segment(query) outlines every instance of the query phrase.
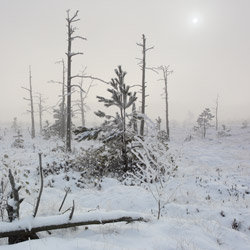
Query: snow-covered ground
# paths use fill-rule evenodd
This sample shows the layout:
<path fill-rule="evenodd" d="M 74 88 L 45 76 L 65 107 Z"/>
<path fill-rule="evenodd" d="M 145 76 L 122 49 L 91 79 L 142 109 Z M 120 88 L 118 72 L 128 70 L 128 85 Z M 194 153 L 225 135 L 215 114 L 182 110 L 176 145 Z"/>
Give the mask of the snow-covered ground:
<path fill-rule="evenodd" d="M 87 213 L 91 210 L 110 213 L 114 210 L 142 213 L 150 217 L 150 222 L 119 223 L 73 228 L 40 233 L 40 239 L 25 242 L 14 245 L 6 245 L 7 239 L 0 239 L 0 250 L 20 250 L 24 249 L 39 250 L 46 249 L 75 250 L 79 249 L 98 250 L 119 250 L 123 249 L 144 250 L 169 250 L 182 249 L 189 250 L 206 249 L 245 250 L 250 249 L 250 129 L 233 126 L 228 137 L 217 137 L 215 132 L 211 128 L 206 139 L 194 138 L 190 141 L 184 141 L 189 134 L 189 130 L 184 128 L 173 128 L 169 145 L 171 150 L 176 156 L 179 168 L 176 177 L 169 185 L 166 191 L 169 201 L 163 210 L 161 220 L 156 220 L 157 204 L 150 192 L 140 186 L 130 186 L 110 178 L 103 179 L 96 187 L 90 183 L 84 183 L 84 189 L 76 186 L 80 173 L 62 173 L 58 175 L 46 177 L 38 216 L 48 216 L 60 214 L 58 210 L 65 193 L 65 188 L 70 187 L 71 191 L 68 196 L 62 210 L 64 211 L 71 206 L 74 199 L 76 205 L 75 212 L 80 213 Z M 64 153 L 57 149 L 63 144 L 55 140 L 46 141 L 41 138 L 30 139 L 24 130 L 24 148 L 17 149 L 10 147 L 14 140 L 12 131 L 8 130 L 4 136 L 4 129 L 0 129 L 0 180 L 8 167 L 16 170 L 15 177 L 22 186 L 20 196 L 26 198 L 21 205 L 21 218 L 29 218 L 32 213 L 39 189 L 38 158 L 38 153 L 43 152 L 43 165 L 53 166 L 66 159 Z M 74 142 L 75 151 L 73 157 L 85 142 L 80 143 Z"/>

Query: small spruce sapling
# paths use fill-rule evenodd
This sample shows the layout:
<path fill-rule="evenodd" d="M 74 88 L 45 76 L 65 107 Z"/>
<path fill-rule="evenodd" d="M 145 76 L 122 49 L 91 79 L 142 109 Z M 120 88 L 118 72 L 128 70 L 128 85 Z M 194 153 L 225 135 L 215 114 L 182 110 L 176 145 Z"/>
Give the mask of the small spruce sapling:
<path fill-rule="evenodd" d="M 23 142 L 24 144 L 23 136 L 20 131 L 19 129 L 17 132 L 17 135 L 12 137 L 16 138 L 15 139 L 11 146 L 15 148 L 24 148 Z"/>
<path fill-rule="evenodd" d="M 106 120 L 101 127 L 90 129 L 84 127 L 76 129 L 74 132 L 77 136 L 77 141 L 95 139 L 99 138 L 107 148 L 106 149 L 106 154 L 109 154 L 109 158 L 108 163 L 113 159 L 119 164 L 115 167 L 119 167 L 120 164 L 122 170 L 125 174 L 131 165 L 129 162 L 129 152 L 128 145 L 131 140 L 131 134 L 135 133 L 136 125 L 132 132 L 128 126 L 127 121 L 129 117 L 135 118 L 135 112 L 130 115 L 128 114 L 127 109 L 133 106 L 137 98 L 136 93 L 132 93 L 129 86 L 125 84 L 125 77 L 127 73 L 123 71 L 121 66 L 118 66 L 118 69 L 115 69 L 116 78 L 112 78 L 109 84 L 109 88 L 106 90 L 112 95 L 109 99 L 101 96 L 97 96 L 98 100 L 103 103 L 105 107 L 117 106 L 118 110 L 115 116 L 107 115 L 102 111 L 95 112 L 96 115 L 101 118 L 105 118 Z M 118 160 L 120 156 L 121 160 Z"/>
<path fill-rule="evenodd" d="M 206 135 L 208 128 L 212 126 L 210 123 L 214 117 L 214 115 L 212 115 L 210 109 L 208 108 L 206 108 L 199 116 L 197 120 L 198 126 L 194 127 L 194 130 L 200 132 L 203 139 L 207 136 Z"/>

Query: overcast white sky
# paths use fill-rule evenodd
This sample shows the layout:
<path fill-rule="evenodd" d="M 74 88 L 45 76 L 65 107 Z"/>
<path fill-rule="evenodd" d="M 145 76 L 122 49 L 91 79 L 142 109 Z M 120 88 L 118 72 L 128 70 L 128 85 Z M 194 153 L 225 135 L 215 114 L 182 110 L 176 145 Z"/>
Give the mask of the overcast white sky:
<path fill-rule="evenodd" d="M 136 58 L 141 57 L 141 48 L 135 44 L 141 41 L 141 35 L 145 34 L 148 46 L 155 46 L 147 55 L 147 65 L 154 67 L 162 65 L 169 65 L 174 72 L 169 78 L 169 92 L 170 120 L 184 121 L 191 117 L 196 118 L 207 106 L 213 111 L 217 94 L 219 95 L 219 120 L 242 120 L 250 118 L 250 82 L 250 27 L 250 1 L 244 0 L 122 0 L 0 0 L 1 6 L 0 24 L 1 28 L 0 65 L 1 70 L 0 79 L 1 88 L 0 97 L 0 122 L 12 121 L 15 116 L 20 121 L 29 120 L 29 115 L 24 113 L 28 107 L 28 103 L 22 99 L 27 93 L 20 86 L 28 87 L 28 66 L 32 66 L 33 84 L 34 92 L 39 92 L 48 98 L 47 105 L 57 104 L 60 86 L 47 83 L 51 80 L 61 80 L 61 67 L 54 62 L 64 57 L 67 48 L 66 33 L 66 10 L 70 8 L 72 12 L 79 10 L 78 34 L 86 37 L 88 41 L 78 41 L 73 46 L 73 51 L 82 51 L 85 55 L 75 57 L 73 63 L 73 73 L 76 74 L 87 65 L 87 73 L 104 79 L 107 81 L 114 77 L 114 69 L 120 64 L 127 73 L 127 83 L 132 85 L 141 83 L 141 71 L 137 64 Z M 158 81 L 159 76 L 152 72 L 148 71 L 146 76 L 148 84 L 147 94 L 151 95 L 147 99 L 147 110 L 150 117 L 154 119 L 160 116 L 165 119 L 164 115 L 165 105 L 161 95 L 163 91 L 163 83 Z M 87 126 L 99 121 L 92 113 L 103 107 L 97 103 L 96 95 L 104 95 L 106 87 L 99 82 L 91 91 L 87 101 L 91 110 L 87 114 Z M 197 18 L 197 23 L 192 22 L 193 18 Z M 51 119 L 51 114 L 46 115 Z M 76 93 L 74 99 L 78 97 Z"/>

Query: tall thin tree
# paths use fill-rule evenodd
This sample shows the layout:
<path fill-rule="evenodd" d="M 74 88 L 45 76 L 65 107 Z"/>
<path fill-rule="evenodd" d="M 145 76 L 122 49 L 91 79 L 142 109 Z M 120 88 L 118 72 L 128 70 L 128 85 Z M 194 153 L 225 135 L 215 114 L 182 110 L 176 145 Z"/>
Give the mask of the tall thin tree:
<path fill-rule="evenodd" d="M 169 122 L 169 112 L 168 95 L 168 77 L 173 71 L 168 69 L 171 66 L 160 66 L 159 69 L 162 73 L 163 77 L 163 79 L 158 79 L 164 81 L 164 92 L 165 98 L 164 96 L 165 102 L 165 107 L 166 123 L 166 130 L 168 138 L 169 139 L 170 139 L 170 135 Z"/>
<path fill-rule="evenodd" d="M 33 96 L 36 97 L 38 99 L 38 103 L 36 103 L 38 106 L 39 122 L 40 134 L 42 134 L 43 125 L 42 127 L 43 120 L 42 117 L 43 119 L 43 112 L 48 108 L 45 108 L 43 104 L 45 103 L 45 98 L 43 98 L 41 93 L 38 93 L 37 96 Z"/>
<path fill-rule="evenodd" d="M 142 74 L 142 80 L 141 91 L 142 95 L 141 102 L 141 114 L 145 115 L 146 99 L 146 68 L 147 70 L 146 63 L 146 52 L 149 50 L 153 49 L 155 47 L 146 48 L 146 39 L 144 34 L 142 34 L 142 43 L 137 43 L 138 46 L 142 47 L 142 58 L 139 58 L 140 61 L 139 64 L 141 66 Z M 145 121 L 144 123 L 144 119 L 142 116 L 140 127 L 140 135 L 143 136 L 144 134 L 144 127 Z"/>
<path fill-rule="evenodd" d="M 66 55 L 67 55 L 67 114 L 67 118 L 66 139 L 66 150 L 71 153 L 71 127 L 72 123 L 71 120 L 72 116 L 71 107 L 71 86 L 72 88 L 71 81 L 72 80 L 71 69 L 72 57 L 77 55 L 81 55 L 84 53 L 80 52 L 72 52 L 72 41 L 75 39 L 80 39 L 85 40 L 87 39 L 80 36 L 74 36 L 73 34 L 75 33 L 76 29 L 72 24 L 80 20 L 78 17 L 78 12 L 80 11 L 76 11 L 74 15 L 70 18 L 70 10 L 67 10 L 67 15 L 66 19 L 67 25 L 68 46 L 68 47 Z"/>
<path fill-rule="evenodd" d="M 75 105 L 77 108 L 78 109 L 74 110 L 74 115 L 76 112 L 80 112 L 81 118 L 81 123 L 82 127 L 85 127 L 86 125 L 86 121 L 85 116 L 87 109 L 89 109 L 85 101 L 88 96 L 90 90 L 94 85 L 93 86 L 93 81 L 92 79 L 86 91 L 83 90 L 83 77 L 81 77 L 81 82 L 80 80 L 79 87 L 80 99 L 75 101 Z M 82 72 L 82 76 L 84 76 L 84 72 Z"/>
<path fill-rule="evenodd" d="M 58 118 L 60 122 L 59 126 L 59 136 L 63 141 L 65 137 L 66 128 L 65 123 L 66 125 L 66 102 L 65 87 L 66 89 L 65 79 L 66 69 L 64 59 L 61 60 L 56 62 L 56 64 L 62 64 L 62 80 L 60 81 L 56 81 L 52 80 L 48 82 L 52 83 L 56 83 L 61 85 L 61 89 L 60 102 L 59 107 L 60 105 L 60 111 L 57 118 Z"/>
<path fill-rule="evenodd" d="M 32 87 L 32 79 L 31 70 L 31 66 L 29 66 L 29 88 L 23 87 L 22 88 L 29 92 L 29 96 L 31 97 L 27 98 L 22 98 L 25 100 L 26 100 L 30 102 L 30 110 L 26 110 L 29 112 L 30 112 L 31 116 L 31 137 L 34 138 L 35 138 L 35 127 L 34 110 L 33 96 Z"/>

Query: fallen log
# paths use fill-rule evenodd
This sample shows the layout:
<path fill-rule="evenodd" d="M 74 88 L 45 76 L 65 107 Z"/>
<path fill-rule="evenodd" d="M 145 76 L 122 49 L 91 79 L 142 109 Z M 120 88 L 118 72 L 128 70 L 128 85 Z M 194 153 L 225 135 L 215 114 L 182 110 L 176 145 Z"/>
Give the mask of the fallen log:
<path fill-rule="evenodd" d="M 128 223 L 136 221 L 140 221 L 147 222 L 148 220 L 143 214 L 123 211 L 116 211 L 106 212 L 96 211 L 92 211 L 87 213 L 78 215 L 74 215 L 70 221 L 68 214 L 54 216 L 42 217 L 33 218 L 33 216 L 11 222 L 12 223 L 4 222 L 0 222 L 0 238 L 13 236 L 17 235 L 21 235 L 28 236 L 34 233 L 45 231 L 74 227 L 79 226 L 92 225 L 112 223 L 122 222 L 126 222 Z"/>

